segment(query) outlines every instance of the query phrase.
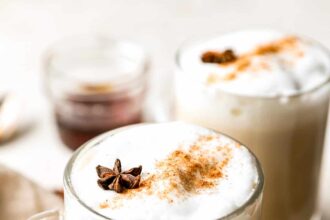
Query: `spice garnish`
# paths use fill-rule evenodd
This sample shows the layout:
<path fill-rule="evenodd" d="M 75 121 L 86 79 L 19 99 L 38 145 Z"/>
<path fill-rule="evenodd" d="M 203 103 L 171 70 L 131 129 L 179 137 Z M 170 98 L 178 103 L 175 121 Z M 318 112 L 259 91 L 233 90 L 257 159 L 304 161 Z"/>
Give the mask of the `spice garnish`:
<path fill-rule="evenodd" d="M 207 80 L 207 84 L 214 84 L 221 80 L 234 80 L 240 73 L 244 73 L 248 69 L 253 72 L 256 72 L 260 70 L 264 70 L 269 71 L 270 67 L 267 62 L 263 61 L 259 61 L 253 62 L 255 57 L 262 56 L 266 56 L 271 55 L 278 54 L 284 51 L 291 52 L 295 57 L 300 58 L 305 54 L 301 51 L 297 45 L 299 39 L 295 36 L 288 36 L 277 40 L 276 40 L 266 44 L 260 45 L 253 50 L 239 56 L 234 53 L 231 49 L 228 49 L 223 52 L 215 51 L 207 51 L 201 55 L 201 59 L 204 63 L 208 63 L 227 64 L 235 69 L 231 72 L 230 72 L 223 77 L 219 77 L 219 75 L 212 73 L 209 74 Z"/>
<path fill-rule="evenodd" d="M 119 159 L 116 159 L 113 169 L 112 169 L 99 165 L 96 168 L 97 173 L 100 179 L 97 182 L 100 187 L 105 190 L 113 190 L 118 193 L 119 193 L 123 192 L 125 188 L 127 189 L 131 189 L 138 188 L 139 186 L 140 181 L 141 177 L 140 175 L 142 170 L 142 166 L 132 168 L 126 171 L 121 172 L 121 163 Z"/>
<path fill-rule="evenodd" d="M 139 188 L 134 190 L 125 190 L 124 192 L 113 197 L 109 200 L 102 201 L 99 205 L 99 207 L 109 207 L 113 209 L 123 206 L 123 203 L 128 199 L 136 197 L 144 198 L 146 196 L 155 196 L 162 200 L 165 200 L 171 203 L 178 199 L 185 199 L 194 194 L 199 194 L 206 190 L 211 190 L 218 185 L 220 180 L 227 177 L 225 170 L 225 168 L 229 163 L 232 158 L 232 149 L 227 145 L 221 144 L 214 149 L 204 149 L 203 145 L 214 144 L 220 136 L 218 135 L 209 134 L 205 135 L 201 135 L 198 139 L 191 143 L 186 147 L 180 148 L 172 152 L 164 159 L 155 161 L 155 167 L 158 172 L 150 173 L 145 173 L 144 178 L 140 180 Z M 220 154 L 222 159 L 216 157 Z M 236 147 L 241 147 L 238 143 Z"/>
<path fill-rule="evenodd" d="M 204 63 L 213 63 L 224 64 L 236 61 L 237 57 L 232 49 L 228 49 L 223 52 L 212 51 L 208 51 L 202 54 L 201 58 Z"/>

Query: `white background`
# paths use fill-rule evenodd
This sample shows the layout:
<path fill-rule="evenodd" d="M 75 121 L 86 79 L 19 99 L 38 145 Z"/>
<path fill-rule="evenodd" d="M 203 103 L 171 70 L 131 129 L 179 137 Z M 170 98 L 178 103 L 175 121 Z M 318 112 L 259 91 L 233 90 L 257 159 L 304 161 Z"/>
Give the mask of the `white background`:
<path fill-rule="evenodd" d="M 330 0 L 172 0 L 55 0 L 0 0 L 0 89 L 7 88 L 21 96 L 25 101 L 25 105 L 21 112 L 31 123 L 27 131 L 15 139 L 0 146 L 0 162 L 11 167 L 42 185 L 51 189 L 61 186 L 62 174 L 65 164 L 71 153 L 59 142 L 54 125 L 50 106 L 44 91 L 41 64 L 42 53 L 51 43 L 65 36 L 92 32 L 108 34 L 115 37 L 131 39 L 140 43 L 147 48 L 151 56 L 153 67 L 151 72 L 152 76 L 151 90 L 153 94 L 151 97 L 152 103 L 158 103 L 159 95 L 168 94 L 166 90 L 173 68 L 175 50 L 186 38 L 201 35 L 226 32 L 239 29 L 272 27 L 309 36 L 330 47 Z M 329 159 L 325 162 L 323 171 L 324 177 L 322 182 L 330 183 L 330 145 L 325 153 Z M 322 197 L 330 199 L 330 188 L 324 183 Z M 327 205 L 323 203 L 324 207 L 330 207 L 330 200 Z"/>

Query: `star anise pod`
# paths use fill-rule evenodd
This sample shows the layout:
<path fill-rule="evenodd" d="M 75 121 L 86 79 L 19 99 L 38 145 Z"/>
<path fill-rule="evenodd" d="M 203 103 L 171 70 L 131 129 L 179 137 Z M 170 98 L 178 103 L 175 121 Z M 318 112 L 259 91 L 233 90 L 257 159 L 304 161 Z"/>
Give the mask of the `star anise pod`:
<path fill-rule="evenodd" d="M 97 182 L 100 187 L 105 190 L 113 190 L 119 193 L 123 192 L 124 189 L 131 189 L 139 187 L 139 185 L 141 177 L 140 175 L 142 170 L 142 166 L 132 168 L 126 171 L 121 172 L 121 163 L 119 159 L 116 159 L 113 169 L 112 169 L 99 165 L 96 168 L 97 173 L 100 179 L 99 178 Z"/>
<path fill-rule="evenodd" d="M 207 63 L 211 63 L 224 64 L 233 62 L 237 60 L 237 57 L 233 50 L 229 49 L 228 49 L 223 52 L 212 51 L 208 51 L 202 54 L 201 58 L 202 62 Z"/>

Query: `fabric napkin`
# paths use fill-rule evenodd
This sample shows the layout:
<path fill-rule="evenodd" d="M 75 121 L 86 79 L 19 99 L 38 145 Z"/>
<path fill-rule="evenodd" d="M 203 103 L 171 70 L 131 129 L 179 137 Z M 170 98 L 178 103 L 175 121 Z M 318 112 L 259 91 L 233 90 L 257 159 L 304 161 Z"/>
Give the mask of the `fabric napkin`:
<path fill-rule="evenodd" d="M 62 199 L 58 196 L 44 189 L 21 175 L 6 167 L 0 164 L 0 220 L 25 220 L 31 216 L 35 214 L 46 210 L 53 209 L 62 208 L 63 204 Z"/>

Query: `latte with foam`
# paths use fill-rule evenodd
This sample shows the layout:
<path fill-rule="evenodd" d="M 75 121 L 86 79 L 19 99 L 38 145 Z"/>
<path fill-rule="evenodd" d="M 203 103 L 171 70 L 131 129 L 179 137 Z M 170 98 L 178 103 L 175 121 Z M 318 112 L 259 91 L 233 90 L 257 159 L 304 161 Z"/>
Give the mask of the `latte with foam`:
<path fill-rule="evenodd" d="M 65 219 L 177 219 L 220 219 L 225 216 L 232 215 L 229 219 L 246 220 L 259 219 L 262 190 L 262 173 L 255 158 L 248 149 L 228 137 L 201 127 L 184 123 L 175 122 L 171 123 L 139 125 L 121 129 L 117 132 L 106 134 L 99 139 L 87 144 L 78 154 L 71 165 L 68 182 L 66 182 Z M 100 165 L 112 168 L 113 164 L 118 157 L 121 161 L 123 171 L 142 164 L 141 180 L 138 188 L 126 189 L 120 193 L 110 190 L 103 190 L 97 183 L 97 174 L 95 168 Z"/>
<path fill-rule="evenodd" d="M 221 36 L 186 44 L 179 52 L 177 63 L 175 100 L 176 98 L 176 118 L 218 130 L 234 137 L 251 147 L 261 161 L 265 174 L 266 182 L 262 215 L 264 220 L 309 220 L 314 214 L 316 205 L 319 174 L 328 109 L 329 95 L 330 60 L 328 51 L 317 43 L 311 40 L 290 34 L 269 30 L 256 30 L 236 32 Z"/>

